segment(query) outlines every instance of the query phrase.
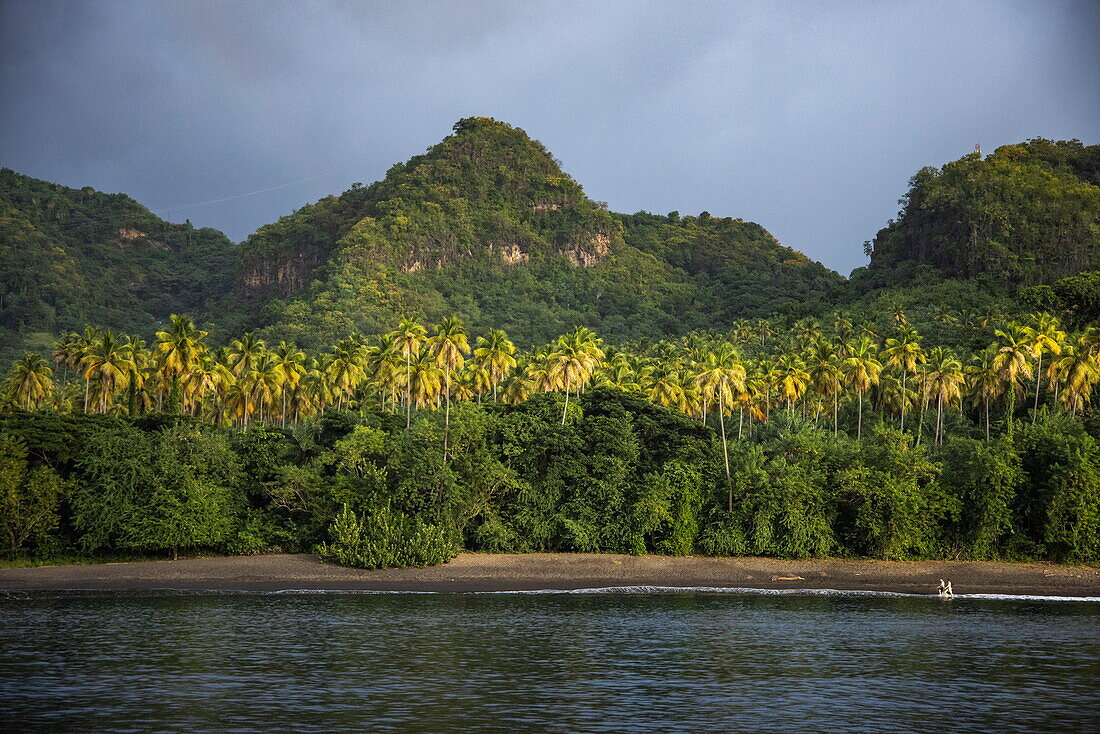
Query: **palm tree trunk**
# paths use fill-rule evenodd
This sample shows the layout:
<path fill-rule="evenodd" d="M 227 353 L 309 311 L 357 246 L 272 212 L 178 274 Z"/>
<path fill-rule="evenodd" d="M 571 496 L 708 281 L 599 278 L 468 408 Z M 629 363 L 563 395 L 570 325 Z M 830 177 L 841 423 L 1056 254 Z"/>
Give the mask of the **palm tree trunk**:
<path fill-rule="evenodd" d="M 838 403 L 839 389 L 834 392 L 834 437 L 838 436 Z"/>
<path fill-rule="evenodd" d="M 407 372 L 406 395 L 406 425 L 407 431 L 411 426 L 411 414 L 412 410 L 411 389 L 411 353 L 407 352 L 406 356 Z"/>
<path fill-rule="evenodd" d="M 857 390 L 858 402 L 857 436 L 857 440 L 861 439 L 862 415 L 862 392 Z"/>
<path fill-rule="evenodd" d="M 1036 377 L 1035 392 L 1033 410 L 1033 424 L 1036 422 L 1037 418 L 1040 384 L 1041 377 L 1042 359 L 1043 356 L 1041 351 L 1039 351 L 1038 360 L 1038 365 L 1036 371 Z"/>
<path fill-rule="evenodd" d="M 901 410 L 900 429 L 903 433 L 905 428 L 906 408 L 906 386 L 907 370 L 903 369 L 901 404 Z"/>
<path fill-rule="evenodd" d="M 568 379 L 566 383 L 566 388 L 565 401 L 563 410 L 562 421 L 561 425 L 565 425 L 570 393 L 570 382 Z"/>
<path fill-rule="evenodd" d="M 1009 438 L 1013 437 L 1014 431 L 1014 421 L 1015 399 L 1015 389 L 1013 386 L 1009 391 L 1009 396 L 1006 416 L 1007 426 L 1007 430 Z"/>
<path fill-rule="evenodd" d="M 742 432 L 744 416 L 744 410 L 743 406 L 739 408 L 739 418 L 738 435 L 738 439 L 741 440 L 742 438 Z"/>
<path fill-rule="evenodd" d="M 985 436 L 987 444 L 990 440 L 990 420 L 989 399 L 988 394 L 985 397 Z"/>
<path fill-rule="evenodd" d="M 720 407 L 719 411 L 724 460 L 728 489 L 728 510 L 732 512 L 732 483 L 729 463 L 727 439 L 724 423 L 724 401 L 722 395 L 719 395 Z"/>
<path fill-rule="evenodd" d="M 449 398 L 451 381 L 450 374 L 450 369 L 448 366 L 445 370 L 446 381 L 445 404 L 445 426 L 443 450 L 443 458 L 444 464 L 446 464 L 449 438 L 449 418 L 450 402 Z"/>
<path fill-rule="evenodd" d="M 937 418 L 935 443 L 938 445 L 942 443 L 942 430 L 943 422 L 942 424 L 943 408 L 943 398 L 942 393 L 938 396 L 937 409 Z"/>
<path fill-rule="evenodd" d="M 918 446 L 921 444 L 923 432 L 923 418 L 927 402 L 927 394 L 922 391 L 920 412 L 919 417 L 918 433 L 916 445 Z"/>

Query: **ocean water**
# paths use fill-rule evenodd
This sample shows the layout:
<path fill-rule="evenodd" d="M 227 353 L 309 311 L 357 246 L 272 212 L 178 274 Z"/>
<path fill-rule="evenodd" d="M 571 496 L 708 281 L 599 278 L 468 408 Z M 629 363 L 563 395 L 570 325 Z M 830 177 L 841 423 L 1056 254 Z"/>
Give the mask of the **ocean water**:
<path fill-rule="evenodd" d="M 421 594 L 170 594 L 31 593 L 0 596 L 0 726 L 9 731 L 123 732 L 542 731 L 552 732 L 905 731 L 1100 732 L 1100 602 L 962 598 L 948 602 L 933 598 L 866 594 L 764 594 L 637 590 L 633 593 Z"/>

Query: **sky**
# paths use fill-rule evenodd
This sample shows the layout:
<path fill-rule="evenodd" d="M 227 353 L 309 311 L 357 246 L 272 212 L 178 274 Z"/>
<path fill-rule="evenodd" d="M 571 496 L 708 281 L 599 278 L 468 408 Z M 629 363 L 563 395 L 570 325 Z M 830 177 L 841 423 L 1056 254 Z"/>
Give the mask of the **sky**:
<path fill-rule="evenodd" d="M 1100 143 L 1100 2 L 561 2 L 137 2 L 0 2 L 0 166 L 69 186 L 127 193 L 165 218 L 222 229 L 235 241 L 310 201 L 382 178 L 388 168 L 442 140 L 460 117 L 490 116 L 517 126 L 543 142 L 591 197 L 620 212 L 708 212 L 759 222 L 784 243 L 844 274 L 866 263 L 862 245 L 897 214 L 909 177 L 921 168 L 1034 137 Z"/>

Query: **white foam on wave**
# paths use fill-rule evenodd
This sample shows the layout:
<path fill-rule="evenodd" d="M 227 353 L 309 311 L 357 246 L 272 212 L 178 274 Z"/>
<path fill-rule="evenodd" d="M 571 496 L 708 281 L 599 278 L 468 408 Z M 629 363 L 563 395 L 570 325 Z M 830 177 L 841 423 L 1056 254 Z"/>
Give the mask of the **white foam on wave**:
<path fill-rule="evenodd" d="M 471 593 L 490 594 L 636 594 L 693 593 L 776 596 L 825 596 L 891 598 L 921 598 L 938 599 L 937 594 L 925 594 L 872 590 L 815 589 L 806 588 L 770 589 L 743 587 L 718 587 L 696 586 L 683 587 L 661 586 L 620 586 L 616 587 L 601 587 L 561 590 L 555 589 L 490 591 Z M 1100 602 L 1100 596 L 1072 596 L 993 594 L 955 594 L 952 600 L 1060 601 L 1085 602 Z"/>
<path fill-rule="evenodd" d="M 47 595 L 109 595 L 113 596 L 214 595 L 423 595 L 457 594 L 462 595 L 649 595 L 687 593 L 753 596 L 812 596 L 858 598 L 910 598 L 939 599 L 938 595 L 872 590 L 817 589 L 805 588 L 771 589 L 743 587 L 677 586 L 634 585 L 567 589 L 499 590 L 471 591 L 344 589 L 290 589 L 268 590 L 230 589 L 106 589 L 0 590 L 0 599 L 16 599 Z M 1014 594 L 962 593 L 941 601 L 993 601 L 1074 602 L 1099 603 L 1100 596 L 1065 596 Z"/>

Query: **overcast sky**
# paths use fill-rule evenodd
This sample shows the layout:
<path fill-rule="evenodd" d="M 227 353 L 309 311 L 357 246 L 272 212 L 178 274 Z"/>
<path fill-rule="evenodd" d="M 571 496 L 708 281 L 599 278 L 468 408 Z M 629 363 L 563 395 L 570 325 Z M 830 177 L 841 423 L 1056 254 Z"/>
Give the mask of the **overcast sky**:
<path fill-rule="evenodd" d="M 438 142 L 462 116 L 492 116 L 523 128 L 548 147 L 591 196 L 618 211 L 710 213 L 760 222 L 783 242 L 844 273 L 865 263 L 862 246 L 896 211 L 911 174 L 970 152 L 1038 136 L 1100 144 L 1100 2 L 959 3 L 507 2 L 496 3 L 100 2 L 12 2 L 0 4 L 0 166 L 65 185 L 128 193 L 164 217 L 222 229 L 235 241 L 309 201 L 381 178 L 388 167 Z M 279 187 L 214 204 L 194 204 Z"/>

